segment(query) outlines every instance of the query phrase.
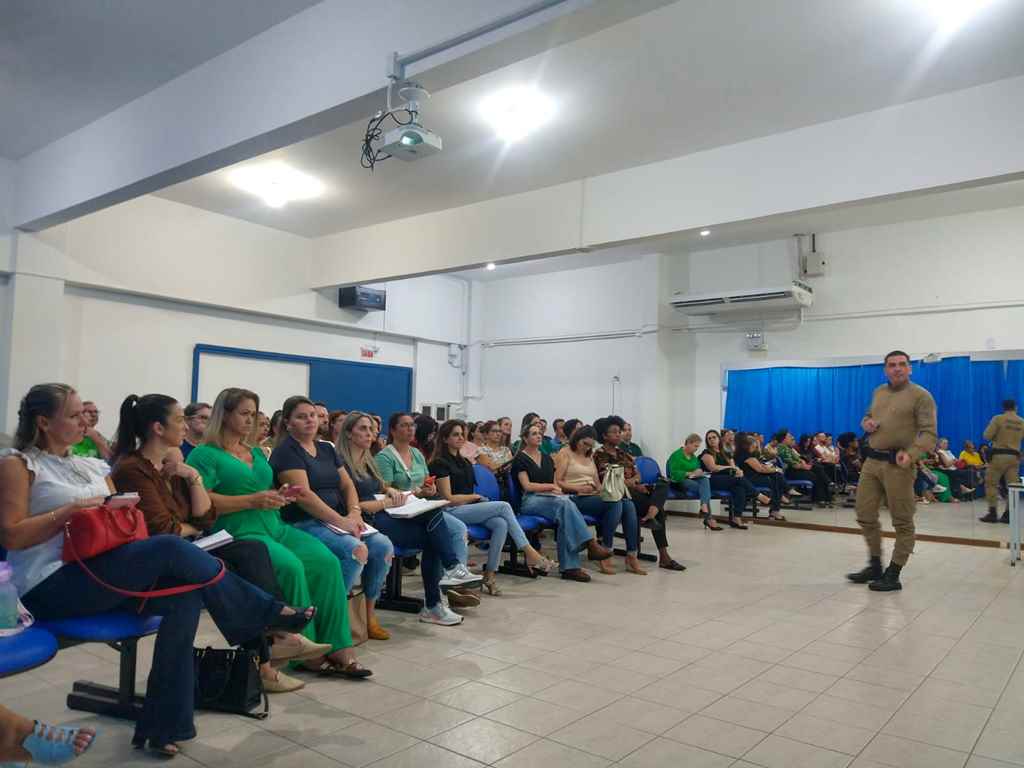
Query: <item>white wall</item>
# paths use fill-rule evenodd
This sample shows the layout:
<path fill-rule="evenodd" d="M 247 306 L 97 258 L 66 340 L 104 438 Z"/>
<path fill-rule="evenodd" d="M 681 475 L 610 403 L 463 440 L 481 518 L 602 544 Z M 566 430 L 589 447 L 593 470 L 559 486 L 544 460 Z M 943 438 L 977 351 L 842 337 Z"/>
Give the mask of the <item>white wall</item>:
<path fill-rule="evenodd" d="M 63 363 L 64 379 L 77 387 L 85 397 L 96 401 L 102 411 L 101 428 L 111 432 L 116 427 L 116 413 L 123 397 L 130 393 L 162 392 L 186 401 L 190 396 L 193 346 L 197 343 L 360 361 L 360 347 L 372 343 L 381 348 L 374 362 L 415 367 L 417 380 L 446 381 L 447 373 L 433 356 L 418 358 L 412 341 L 372 337 L 296 322 L 268 321 L 217 310 L 202 310 L 166 301 L 141 300 L 93 290 L 69 289 L 64 304 L 65 345 Z M 445 400 L 458 398 L 457 380 L 455 389 L 431 392 Z M 236 382 L 260 392 L 260 381 Z"/>
<path fill-rule="evenodd" d="M 767 330 L 768 351 L 748 353 L 740 328 L 733 332 L 681 333 L 675 363 L 681 371 L 688 367 L 697 373 L 691 380 L 693 426 L 702 430 L 720 424 L 720 370 L 723 365 L 860 356 L 879 357 L 896 347 L 914 354 L 1020 349 L 1024 314 L 1024 208 L 1013 208 L 820 234 L 817 245 L 830 261 L 827 276 L 808 279 L 815 289 L 815 302 L 798 330 Z M 688 270 L 691 291 L 712 290 L 729 286 L 748 286 L 758 271 L 751 257 L 757 255 L 770 274 L 781 274 L 791 262 L 793 245 L 786 241 L 675 256 L 676 269 Z"/>

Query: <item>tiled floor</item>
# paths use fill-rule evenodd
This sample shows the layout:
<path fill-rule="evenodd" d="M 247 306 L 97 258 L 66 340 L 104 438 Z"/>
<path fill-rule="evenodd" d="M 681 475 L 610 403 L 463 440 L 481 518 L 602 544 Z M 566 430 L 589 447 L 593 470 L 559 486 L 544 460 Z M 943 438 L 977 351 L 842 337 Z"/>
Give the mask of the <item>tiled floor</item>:
<path fill-rule="evenodd" d="M 468 612 L 462 627 L 444 628 L 418 624 L 412 616 L 382 613 L 395 638 L 361 647 L 361 659 L 377 673 L 369 683 L 313 680 L 298 694 L 273 697 L 273 716 L 264 722 L 206 713 L 197 716 L 200 735 L 174 764 L 232 768 L 372 766 L 376 768 L 466 768 L 486 763 L 506 768 L 603 768 L 614 763 L 631 768 L 774 768 L 850 766 L 857 768 L 1007 768 L 1024 765 L 1024 610 L 1024 579 L 1009 567 L 1006 550 L 922 543 L 907 570 L 902 594 L 876 594 L 843 581 L 843 573 L 863 564 L 862 542 L 855 536 L 758 526 L 747 532 L 704 533 L 692 519 L 672 518 L 669 530 L 674 552 L 690 569 L 681 574 L 652 569 L 648 577 L 595 575 L 592 584 L 501 577 L 505 593 Z M 114 654 L 100 646 L 65 650 L 47 667 L 0 682 L 0 701 L 28 715 L 58 722 L 95 722 L 103 734 L 80 766 L 153 765 L 157 760 L 130 750 L 128 725 L 65 710 L 64 696 L 75 677 L 114 680 Z M 205 618 L 201 642 L 214 642 L 217 635 Z"/>

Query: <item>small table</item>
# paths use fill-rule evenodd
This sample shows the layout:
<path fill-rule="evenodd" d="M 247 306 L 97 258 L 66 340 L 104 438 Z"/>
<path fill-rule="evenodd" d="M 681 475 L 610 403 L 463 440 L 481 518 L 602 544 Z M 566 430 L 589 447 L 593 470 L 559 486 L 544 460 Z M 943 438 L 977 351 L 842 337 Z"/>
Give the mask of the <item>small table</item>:
<path fill-rule="evenodd" d="M 1020 515 L 1018 503 L 1021 495 L 1024 491 L 1024 483 L 1008 483 L 1008 512 L 1011 537 L 1010 542 L 1010 563 L 1013 567 L 1021 558 L 1021 538 Z"/>

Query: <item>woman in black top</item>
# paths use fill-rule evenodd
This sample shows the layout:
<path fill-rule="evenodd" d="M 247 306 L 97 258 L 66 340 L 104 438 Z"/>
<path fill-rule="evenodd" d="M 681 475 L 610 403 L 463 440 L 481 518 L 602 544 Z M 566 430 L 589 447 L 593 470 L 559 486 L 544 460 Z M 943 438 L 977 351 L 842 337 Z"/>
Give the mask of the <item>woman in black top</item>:
<path fill-rule="evenodd" d="M 769 509 L 769 515 L 770 519 L 786 520 L 780 512 L 781 503 L 789 503 L 789 499 L 786 495 L 787 485 L 782 468 L 772 464 L 766 464 L 761 461 L 759 453 L 755 448 L 753 436 L 743 432 L 737 434 L 736 445 L 735 463 L 742 471 L 747 480 L 755 487 L 768 487 Z"/>
<path fill-rule="evenodd" d="M 333 446 L 317 438 L 318 422 L 315 405 L 303 396 L 294 396 L 284 402 L 282 424 L 286 432 L 269 459 L 278 483 L 313 490 L 280 510 L 283 520 L 322 541 L 340 562 L 343 579 L 348 590 L 361 581 L 366 607 L 368 637 L 378 640 L 387 640 L 391 635 L 379 624 L 374 608 L 391 566 L 394 546 L 385 534 L 369 531 L 361 516 L 351 512 L 345 502 L 347 494 L 354 494 L 349 477 Z"/>
<path fill-rule="evenodd" d="M 430 471 L 435 477 L 438 493 L 451 503 L 448 513 L 465 523 L 483 525 L 491 531 L 487 562 L 484 572 L 483 586 L 492 596 L 502 593 L 496 582 L 496 576 L 506 539 L 510 535 L 515 543 L 524 553 L 527 565 L 547 573 L 552 564 L 531 545 L 508 503 L 500 500 L 490 500 L 475 492 L 475 476 L 472 464 L 460 452 L 465 442 L 466 426 L 462 420 L 448 420 L 442 424 L 437 435 L 434 454 L 429 466 Z"/>
<path fill-rule="evenodd" d="M 703 468 L 710 475 L 709 480 L 711 489 L 717 491 L 725 491 L 731 494 L 731 500 L 728 524 L 734 528 L 747 528 L 743 524 L 735 520 L 736 515 L 742 516 L 747 500 L 750 496 L 757 496 L 758 502 L 764 505 L 770 505 L 770 497 L 759 493 L 746 477 L 741 469 L 737 467 L 732 457 L 723 452 L 721 438 L 717 430 L 707 430 L 705 437 L 705 450 L 699 455 Z"/>
<path fill-rule="evenodd" d="M 555 468 L 551 457 L 540 452 L 543 433 L 538 425 L 526 427 L 521 436 L 521 449 L 512 462 L 512 472 L 523 492 L 521 514 L 540 516 L 556 523 L 558 530 L 558 557 L 562 578 L 589 583 L 590 577 L 580 566 L 580 550 L 587 548 L 589 559 L 599 561 L 612 557 L 612 551 L 600 545 L 586 523 L 577 507 L 555 482 Z"/>

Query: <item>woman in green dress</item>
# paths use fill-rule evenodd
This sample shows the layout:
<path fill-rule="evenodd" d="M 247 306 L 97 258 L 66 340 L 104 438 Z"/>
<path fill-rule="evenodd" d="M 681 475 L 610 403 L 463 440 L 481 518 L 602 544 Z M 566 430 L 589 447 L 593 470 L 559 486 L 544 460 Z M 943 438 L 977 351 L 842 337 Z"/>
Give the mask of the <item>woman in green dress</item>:
<path fill-rule="evenodd" d="M 250 441 L 259 407 L 259 398 L 254 392 L 230 387 L 222 391 L 215 401 L 202 444 L 191 451 L 187 463 L 200 472 L 218 514 L 216 529 L 224 529 L 237 539 L 261 540 L 267 547 L 276 576 L 285 595 L 292 605 L 317 605 L 317 614 L 304 632 L 312 641 L 329 644 L 333 650 L 327 656 L 303 663 L 303 667 L 326 676 L 362 678 L 373 674 L 356 661 L 349 627 L 347 591 L 337 559 L 322 543 L 312 536 L 284 523 L 278 509 L 296 498 L 304 491 L 298 488 L 274 489 L 274 474 L 262 450 Z"/>

